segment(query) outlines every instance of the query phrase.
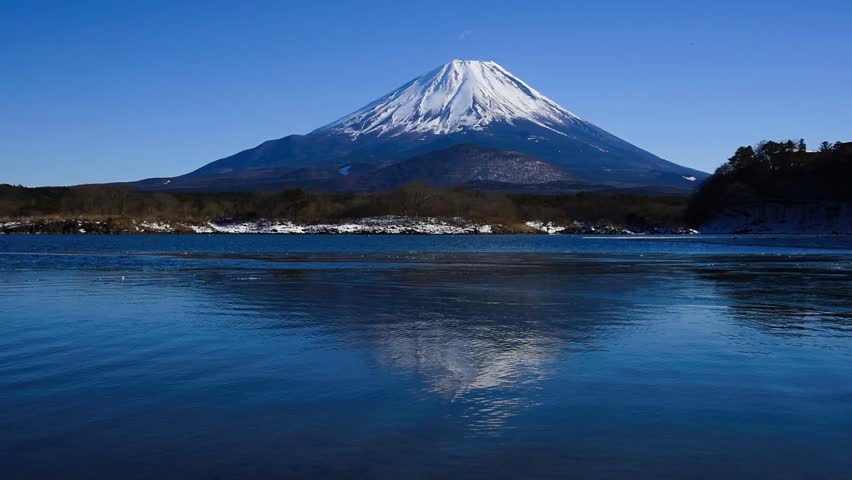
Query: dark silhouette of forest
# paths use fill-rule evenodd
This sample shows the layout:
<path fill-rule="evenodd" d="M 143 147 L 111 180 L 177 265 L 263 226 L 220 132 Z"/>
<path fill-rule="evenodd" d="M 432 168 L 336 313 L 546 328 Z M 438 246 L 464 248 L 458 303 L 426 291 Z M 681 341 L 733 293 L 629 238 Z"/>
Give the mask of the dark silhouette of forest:
<path fill-rule="evenodd" d="M 560 195 L 545 195 L 486 193 L 468 189 L 442 189 L 422 184 L 409 184 L 392 191 L 377 193 L 322 193 L 291 189 L 278 192 L 190 193 L 144 192 L 117 186 L 50 187 L 34 188 L 0 185 L 0 219 L 11 220 L 22 219 L 57 220 L 80 219 L 94 220 L 121 219 L 203 222 L 222 219 L 239 220 L 274 219 L 306 224 L 346 222 L 366 217 L 393 215 L 416 217 L 462 218 L 483 223 L 510 225 L 532 220 L 567 222 L 575 220 L 645 227 L 681 226 L 687 197 L 650 196 L 633 194 L 584 193 Z"/>
<path fill-rule="evenodd" d="M 764 141 L 754 146 L 743 146 L 737 149 L 734 155 L 703 183 L 690 200 L 686 213 L 687 223 L 692 226 L 699 226 L 728 209 L 771 203 L 790 205 L 812 203 L 843 203 L 852 201 L 852 143 L 837 143 L 822 142 L 818 151 L 808 151 L 804 140 Z"/>

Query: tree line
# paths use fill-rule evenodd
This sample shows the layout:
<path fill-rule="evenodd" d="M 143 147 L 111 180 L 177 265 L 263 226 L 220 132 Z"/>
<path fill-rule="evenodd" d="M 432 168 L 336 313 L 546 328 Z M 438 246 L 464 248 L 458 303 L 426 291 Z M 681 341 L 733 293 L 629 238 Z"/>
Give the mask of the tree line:
<path fill-rule="evenodd" d="M 392 191 L 376 193 L 326 193 L 289 189 L 277 192 L 211 193 L 192 193 L 140 192 L 128 187 L 112 186 L 50 187 L 30 188 L 0 184 L 0 219 L 85 219 L 89 220 L 124 219 L 202 222 L 227 219 L 238 220 L 273 219 L 305 224 L 346 222 L 361 218 L 390 215 L 416 217 L 463 218 L 477 222 L 509 225 L 531 220 L 551 221 L 561 223 L 575 220 L 637 226 L 680 226 L 687 198 L 623 194 L 585 193 L 558 195 L 543 195 L 491 193 L 462 188 L 442 189 L 423 184 L 410 184 Z"/>

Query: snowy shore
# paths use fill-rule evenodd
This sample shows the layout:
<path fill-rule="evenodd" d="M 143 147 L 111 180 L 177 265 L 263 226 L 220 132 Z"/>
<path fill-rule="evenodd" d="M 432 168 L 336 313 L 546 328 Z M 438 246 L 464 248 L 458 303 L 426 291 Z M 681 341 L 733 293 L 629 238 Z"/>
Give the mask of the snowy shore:
<path fill-rule="evenodd" d="M 515 225 L 487 224 L 472 222 L 462 218 L 443 219 L 428 217 L 419 218 L 387 216 L 365 218 L 347 223 L 298 224 L 288 221 L 263 220 L 247 221 L 218 220 L 199 223 L 195 222 L 116 220 L 98 221 L 76 220 L 32 220 L 0 221 L 0 234 L 117 234 L 156 233 L 223 234 L 408 234 L 453 235 L 515 233 L 544 234 L 636 234 L 647 233 L 694 234 L 699 232 L 681 227 L 645 229 L 632 228 L 604 223 L 590 223 L 575 221 L 562 224 L 534 220 Z"/>

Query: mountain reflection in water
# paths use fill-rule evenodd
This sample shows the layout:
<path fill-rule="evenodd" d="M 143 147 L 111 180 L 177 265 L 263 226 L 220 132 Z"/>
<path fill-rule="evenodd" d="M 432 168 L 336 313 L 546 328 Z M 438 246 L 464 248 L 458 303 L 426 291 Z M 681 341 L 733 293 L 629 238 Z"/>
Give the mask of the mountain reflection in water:
<path fill-rule="evenodd" d="M 398 239 L 370 239 L 371 251 L 277 252 L 263 240 L 209 239 L 170 241 L 187 244 L 157 251 L 158 240 L 119 240 L 94 253 L 52 246 L 48 251 L 0 250 L 0 302 L 9 306 L 0 329 L 0 453 L 12 478 L 124 476 L 175 478 L 243 477 L 459 477 L 755 478 L 840 477 L 852 467 L 847 453 L 852 447 L 852 249 L 753 254 L 736 245 L 731 252 L 700 253 L 720 240 L 709 239 L 700 246 L 678 245 L 680 252 L 636 251 L 642 244 L 600 243 L 613 251 L 565 253 L 585 244 L 575 239 L 553 240 L 556 251 L 451 252 L 406 251 Z M 321 240 L 352 250 L 351 238 Z M 383 252 L 371 242 L 386 242 L 393 248 Z"/>

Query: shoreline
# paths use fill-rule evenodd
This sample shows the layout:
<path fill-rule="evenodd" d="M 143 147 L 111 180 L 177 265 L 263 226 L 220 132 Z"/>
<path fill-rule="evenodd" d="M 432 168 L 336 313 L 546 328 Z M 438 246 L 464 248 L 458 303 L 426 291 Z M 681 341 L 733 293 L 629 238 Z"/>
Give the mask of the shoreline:
<path fill-rule="evenodd" d="M 340 223 L 296 223 L 285 220 L 258 220 L 246 221 L 220 220 L 203 222 L 179 221 L 111 219 L 101 220 L 79 219 L 34 219 L 0 220 L 0 235 L 124 235 L 145 234 L 228 235 L 258 234 L 263 235 L 506 235 L 579 235 L 602 236 L 681 235 L 731 235 L 735 236 L 790 235 L 852 235 L 852 231 L 821 226 L 817 228 L 804 228 L 800 225 L 784 224 L 730 225 L 725 229 L 716 224 L 697 230 L 680 225 L 672 226 L 644 227 L 626 226 L 605 222 L 546 222 L 535 220 L 515 224 L 477 223 L 460 218 L 406 217 L 369 217 L 350 222 Z"/>
<path fill-rule="evenodd" d="M 0 221 L 0 234 L 21 235 L 31 234 L 104 235 L 130 234 L 242 234 L 297 235 L 329 235 L 352 234 L 396 235 L 477 235 L 510 234 L 550 235 L 563 234 L 606 235 L 668 234 L 681 235 L 696 235 L 698 231 L 681 226 L 655 227 L 641 227 L 617 225 L 605 222 L 590 222 L 574 221 L 561 223 L 533 220 L 511 225 L 473 222 L 462 218 L 406 217 L 366 217 L 346 223 L 296 223 L 286 220 L 254 220 L 250 221 L 214 220 L 202 222 L 151 220 L 108 219 L 104 220 L 72 219 L 24 219 Z"/>

